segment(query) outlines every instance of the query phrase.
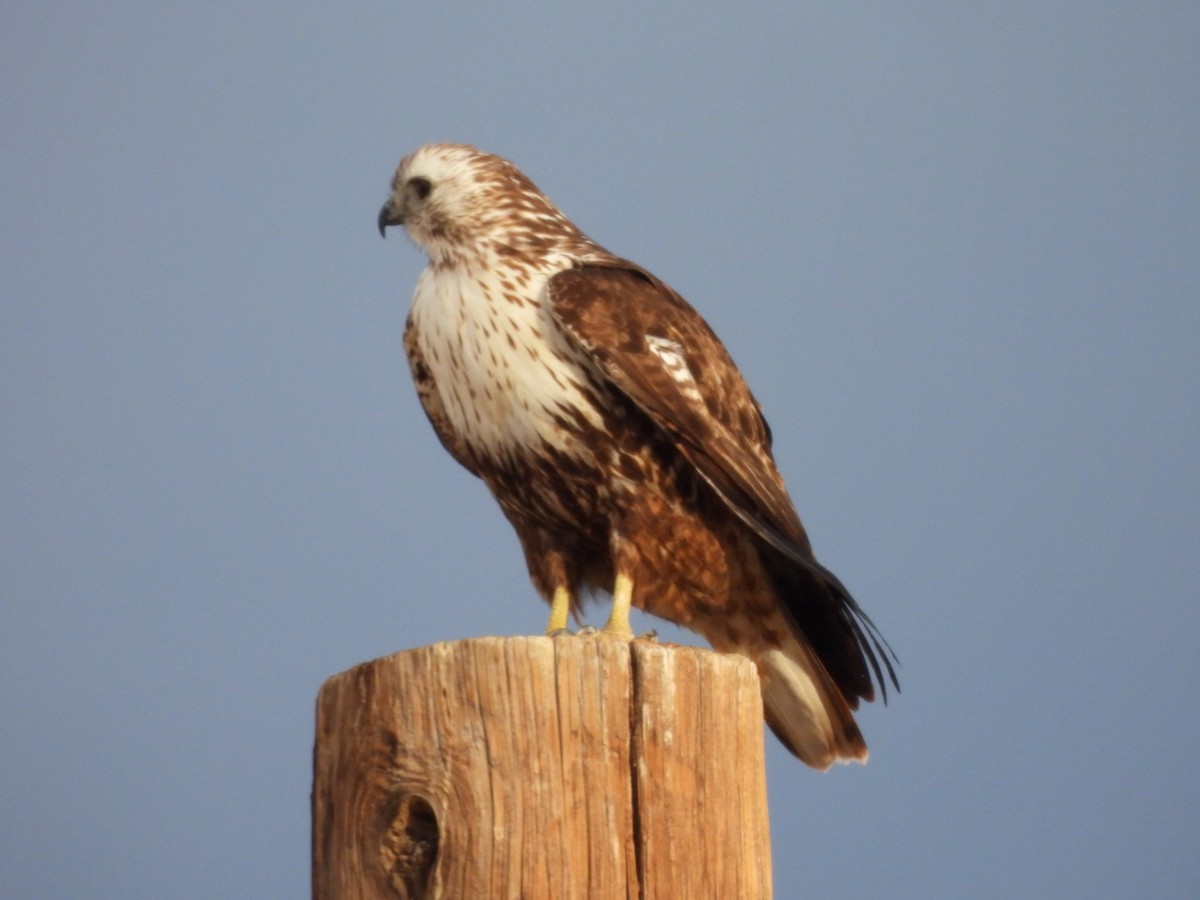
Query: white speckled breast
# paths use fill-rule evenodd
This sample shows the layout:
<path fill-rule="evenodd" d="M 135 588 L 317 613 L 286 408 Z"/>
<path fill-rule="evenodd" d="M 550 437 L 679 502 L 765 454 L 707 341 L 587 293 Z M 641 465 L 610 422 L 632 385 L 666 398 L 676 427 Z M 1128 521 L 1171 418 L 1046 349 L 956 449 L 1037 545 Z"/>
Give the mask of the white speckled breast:
<path fill-rule="evenodd" d="M 594 395 L 587 389 L 589 360 L 569 342 L 552 317 L 543 293 L 549 272 L 518 271 L 494 259 L 490 265 L 469 269 L 463 266 L 425 269 L 417 284 L 412 310 L 420 348 L 453 429 L 471 444 L 497 460 L 536 446 L 540 441 L 577 458 L 588 453 L 586 446 L 559 425 L 559 418 L 568 411 L 585 416 L 595 426 L 602 424 Z"/>

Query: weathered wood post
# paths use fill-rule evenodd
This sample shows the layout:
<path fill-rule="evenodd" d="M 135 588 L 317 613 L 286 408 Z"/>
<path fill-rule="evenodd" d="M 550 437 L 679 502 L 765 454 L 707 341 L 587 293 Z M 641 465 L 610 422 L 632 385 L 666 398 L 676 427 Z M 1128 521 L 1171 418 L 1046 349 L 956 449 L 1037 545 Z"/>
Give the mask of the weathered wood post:
<path fill-rule="evenodd" d="M 772 895 L 759 685 L 753 663 L 693 648 L 594 637 L 489 638 L 434 645 L 365 663 L 328 680 L 318 694 L 313 793 L 313 896 L 322 900 L 350 898 L 656 898 L 765 898 Z"/>

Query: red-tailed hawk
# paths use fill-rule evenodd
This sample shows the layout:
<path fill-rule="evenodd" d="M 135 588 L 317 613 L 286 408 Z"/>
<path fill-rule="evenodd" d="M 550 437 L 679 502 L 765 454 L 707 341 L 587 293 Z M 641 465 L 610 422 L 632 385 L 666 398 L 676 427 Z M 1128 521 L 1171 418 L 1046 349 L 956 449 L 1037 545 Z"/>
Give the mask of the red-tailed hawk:
<path fill-rule="evenodd" d="M 867 748 L 851 711 L 875 696 L 872 675 L 886 694 L 883 672 L 896 684 L 889 648 L 840 581 L 817 561 L 772 457 L 770 431 L 750 390 L 717 336 L 684 299 L 643 268 L 613 255 L 581 233 L 512 163 L 468 146 L 432 143 L 402 160 L 377 225 L 401 225 L 428 257 L 408 318 L 404 342 L 419 399 L 442 443 L 454 458 L 486 483 L 519 536 L 533 584 L 551 606 L 548 633 L 561 633 L 587 590 L 611 591 L 614 604 L 604 632 L 630 639 L 630 605 L 700 633 L 719 651 L 744 653 L 759 667 L 766 721 L 790 751 L 812 767 L 867 758 Z"/>

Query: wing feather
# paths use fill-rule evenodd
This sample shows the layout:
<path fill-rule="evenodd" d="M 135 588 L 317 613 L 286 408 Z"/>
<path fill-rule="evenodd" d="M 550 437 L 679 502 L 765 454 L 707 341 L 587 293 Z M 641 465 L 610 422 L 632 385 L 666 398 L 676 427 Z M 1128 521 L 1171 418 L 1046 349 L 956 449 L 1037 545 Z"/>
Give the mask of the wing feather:
<path fill-rule="evenodd" d="M 811 547 L 771 456 L 769 430 L 758 404 L 723 345 L 696 311 L 670 288 L 631 263 L 615 265 L 592 264 L 562 272 L 552 277 L 549 288 L 555 316 L 568 333 L 582 346 L 610 380 L 674 439 L 681 451 L 743 520 L 782 552 L 800 562 L 811 558 Z"/>
<path fill-rule="evenodd" d="M 869 664 L 887 699 L 881 662 L 895 685 L 894 654 L 838 578 L 818 563 L 772 456 L 770 431 L 759 406 L 724 346 L 700 315 L 676 292 L 637 265 L 615 258 L 610 261 L 594 261 L 552 276 L 548 289 L 554 316 L 570 337 L 580 345 L 609 380 L 671 437 L 680 451 L 736 515 L 780 554 L 807 573 L 827 602 L 819 604 L 788 602 L 785 606 L 803 632 L 824 646 L 832 674 L 850 697 L 873 697 L 871 678 L 863 664 Z"/>

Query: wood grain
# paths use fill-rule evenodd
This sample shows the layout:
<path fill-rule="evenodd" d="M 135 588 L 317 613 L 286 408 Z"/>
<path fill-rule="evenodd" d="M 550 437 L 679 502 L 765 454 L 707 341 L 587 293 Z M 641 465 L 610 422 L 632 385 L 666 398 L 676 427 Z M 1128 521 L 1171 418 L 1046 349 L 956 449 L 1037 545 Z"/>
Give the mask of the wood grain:
<path fill-rule="evenodd" d="M 488 638 L 433 645 L 362 664 L 325 682 L 318 697 L 313 792 L 313 896 L 317 898 L 750 898 L 771 896 L 770 862 L 758 677 L 750 661 L 699 649 L 596 637 Z"/>

